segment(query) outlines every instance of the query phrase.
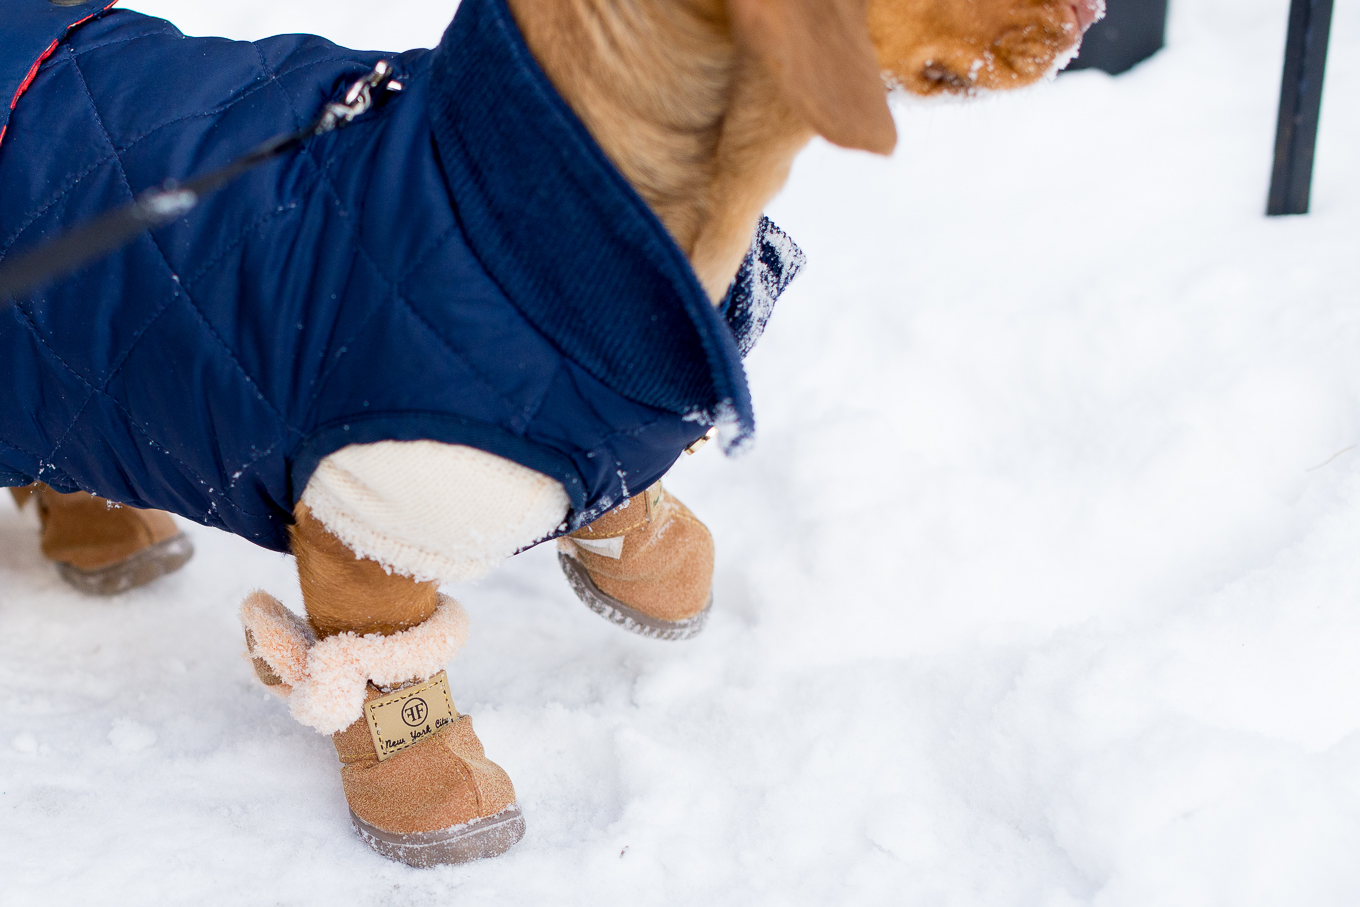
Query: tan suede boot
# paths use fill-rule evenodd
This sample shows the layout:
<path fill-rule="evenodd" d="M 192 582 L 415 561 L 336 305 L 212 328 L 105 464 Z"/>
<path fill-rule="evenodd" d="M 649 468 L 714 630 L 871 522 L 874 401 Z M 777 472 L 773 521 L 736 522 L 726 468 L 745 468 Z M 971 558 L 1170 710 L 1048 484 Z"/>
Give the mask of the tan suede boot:
<path fill-rule="evenodd" d="M 711 533 L 689 510 L 658 483 L 559 542 L 559 563 L 579 598 L 592 610 L 630 631 L 662 640 L 689 639 L 701 631 L 711 608 L 714 549 Z"/>
<path fill-rule="evenodd" d="M 367 844 L 381 855 L 419 868 L 501 855 L 522 837 L 526 828 L 511 781 L 499 766 L 487 759 L 469 717 L 456 712 L 442 667 L 463 644 L 467 618 L 456 601 L 441 595 L 434 613 L 421 623 L 390 635 L 338 633 L 317 641 L 313 628 L 265 593 L 256 592 L 241 607 L 248 649 L 260 681 L 287 698 L 295 719 L 331 736 L 341 764 L 340 773 L 353 824 Z"/>
<path fill-rule="evenodd" d="M 404 685 L 387 696 L 370 685 L 365 709 L 381 708 L 382 699 L 396 697 L 391 707 L 399 714 L 403 731 L 413 718 L 433 729 L 435 735 L 380 761 L 374 730 L 366 716 L 332 738 L 342 764 L 341 776 L 353 823 L 368 845 L 383 856 L 417 867 L 466 862 L 502 854 L 524 836 L 525 824 L 510 777 L 487 757 L 468 716 L 458 714 L 449 701 L 448 723 L 435 729 L 427 711 L 435 697 L 424 685 Z M 448 688 L 443 672 L 435 677 L 437 695 Z"/>
<path fill-rule="evenodd" d="M 10 489 L 21 507 L 35 499 L 42 524 L 41 546 L 44 556 L 53 561 L 63 579 L 83 593 L 105 596 L 115 595 L 143 585 L 181 568 L 193 555 L 192 543 L 176 526 L 170 514 L 122 506 L 83 492 L 62 494 L 40 483 L 21 489 Z"/>

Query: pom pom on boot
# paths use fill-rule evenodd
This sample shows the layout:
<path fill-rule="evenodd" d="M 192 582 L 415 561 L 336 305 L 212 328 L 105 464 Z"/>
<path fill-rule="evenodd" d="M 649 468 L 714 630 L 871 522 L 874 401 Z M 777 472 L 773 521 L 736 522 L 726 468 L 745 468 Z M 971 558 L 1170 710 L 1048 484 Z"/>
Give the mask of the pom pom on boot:
<path fill-rule="evenodd" d="M 666 492 L 659 483 L 610 511 L 595 522 L 559 540 L 559 562 L 576 595 L 595 612 L 630 631 L 658 640 L 684 640 L 700 633 L 711 609 L 714 545 L 708 529 L 682 503 Z"/>
<path fill-rule="evenodd" d="M 247 598 L 240 609 L 249 653 L 260 681 L 286 699 L 299 722 L 331 736 L 341 764 L 340 773 L 353 824 L 367 844 L 383 856 L 420 868 L 500 855 L 523 836 L 525 825 L 509 776 L 486 756 L 469 717 L 455 710 L 443 668 L 466 641 L 467 618 L 460 604 L 443 594 L 433 615 L 422 623 L 391 635 L 340 633 L 318 641 L 311 627 L 271 596 L 258 591 Z"/>

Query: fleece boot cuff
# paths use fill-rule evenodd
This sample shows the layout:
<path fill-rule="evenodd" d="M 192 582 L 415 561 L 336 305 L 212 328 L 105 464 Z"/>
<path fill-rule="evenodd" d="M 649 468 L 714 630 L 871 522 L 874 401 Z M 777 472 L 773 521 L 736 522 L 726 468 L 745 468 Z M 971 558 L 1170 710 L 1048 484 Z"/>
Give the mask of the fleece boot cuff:
<path fill-rule="evenodd" d="M 421 624 L 391 635 L 342 633 L 318 641 L 308 623 L 265 592 L 256 591 L 247 597 L 240 610 L 249 652 L 263 681 L 288 699 L 293 718 L 327 736 L 346 729 L 361 717 L 370 681 L 378 687 L 392 687 L 414 680 L 424 681 L 441 671 L 466 641 L 468 620 L 464 609 L 452 598 L 442 595 L 435 613 Z"/>

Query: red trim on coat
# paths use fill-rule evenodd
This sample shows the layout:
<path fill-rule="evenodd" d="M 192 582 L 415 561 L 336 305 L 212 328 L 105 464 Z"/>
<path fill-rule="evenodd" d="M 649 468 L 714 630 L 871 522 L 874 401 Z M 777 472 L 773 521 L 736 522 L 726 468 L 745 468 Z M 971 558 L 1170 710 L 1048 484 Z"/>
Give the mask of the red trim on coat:
<path fill-rule="evenodd" d="M 112 0 L 105 7 L 79 20 L 68 27 L 61 38 L 53 41 L 37 60 L 33 63 L 24 80 L 20 85 L 10 105 L 10 111 L 15 110 L 20 99 L 35 79 L 42 64 L 55 52 L 61 40 L 73 30 L 98 15 L 112 8 L 119 0 Z M 7 130 L 7 123 L 4 127 L 0 127 L 0 143 L 2 143 Z"/>
<path fill-rule="evenodd" d="M 59 40 L 54 40 L 33 64 L 18 88 L 10 106 L 11 112 L 15 109 L 20 98 L 34 80 L 41 65 L 58 47 Z"/>

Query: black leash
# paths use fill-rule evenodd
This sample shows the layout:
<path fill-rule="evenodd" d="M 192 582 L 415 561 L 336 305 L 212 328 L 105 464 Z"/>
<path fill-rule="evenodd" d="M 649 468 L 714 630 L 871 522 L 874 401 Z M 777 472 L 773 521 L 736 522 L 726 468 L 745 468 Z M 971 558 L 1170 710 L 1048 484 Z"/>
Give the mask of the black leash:
<path fill-rule="evenodd" d="M 401 91 L 402 83 L 393 80 L 393 69 L 387 61 L 379 61 L 371 72 L 350 87 L 343 101 L 328 103 L 313 123 L 297 131 L 270 139 L 229 164 L 184 184 L 169 179 L 159 187 L 143 192 L 133 203 L 109 212 L 49 242 L 16 257 L 0 267 L 0 307 L 60 277 L 65 276 L 124 246 L 144 230 L 167 225 L 193 209 L 202 199 L 253 168 L 294 149 L 306 141 L 349 124 L 371 108 L 376 90 Z"/>

